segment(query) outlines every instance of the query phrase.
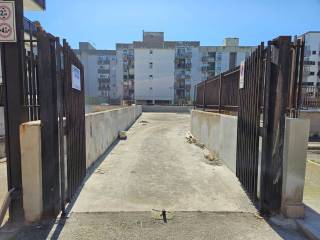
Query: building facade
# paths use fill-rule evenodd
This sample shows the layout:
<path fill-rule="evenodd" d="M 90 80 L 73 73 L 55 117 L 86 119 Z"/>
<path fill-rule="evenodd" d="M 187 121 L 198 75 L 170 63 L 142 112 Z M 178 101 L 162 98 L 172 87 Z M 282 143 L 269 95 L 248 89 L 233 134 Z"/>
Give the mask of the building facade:
<path fill-rule="evenodd" d="M 84 78 L 85 86 L 86 104 L 116 103 L 120 103 L 121 98 L 120 94 L 122 91 L 122 86 L 118 84 L 116 77 L 116 68 L 117 64 L 116 51 L 112 50 L 98 50 L 93 47 L 90 43 L 86 42 L 79 42 L 79 49 L 75 50 L 84 67 L 85 71 Z"/>
<path fill-rule="evenodd" d="M 116 77 L 118 85 L 121 86 L 121 90 L 119 94 L 121 101 L 133 101 L 134 99 L 134 82 L 135 78 L 134 71 L 134 53 L 133 44 L 127 44 L 117 43 L 116 46 L 117 68 L 116 66 Z"/>
<path fill-rule="evenodd" d="M 109 103 L 123 103 L 136 101 L 137 103 L 154 104 L 176 104 L 181 105 L 188 104 L 192 104 L 195 92 L 195 86 L 200 82 L 237 66 L 256 49 L 251 46 L 239 46 L 239 38 L 226 38 L 222 46 L 201 46 L 199 41 L 164 41 L 164 32 L 147 32 L 143 31 L 143 36 L 142 41 L 135 41 L 131 43 L 117 43 L 115 51 L 109 50 L 96 50 L 90 43 L 80 43 L 78 54 L 86 70 L 85 77 L 87 98 L 96 102 L 96 99 L 103 100 Z"/>
<path fill-rule="evenodd" d="M 228 70 L 240 65 L 241 61 L 245 60 L 256 48 L 252 46 L 239 46 L 239 38 L 225 38 L 223 46 L 201 46 L 200 50 L 202 58 L 202 80 L 204 80 L 217 75 Z"/>
<path fill-rule="evenodd" d="M 134 50 L 135 62 L 135 66 L 134 70 L 135 78 L 135 83 L 134 87 L 135 93 L 135 102 L 143 104 L 172 104 L 174 100 L 174 65 L 173 65 L 175 53 L 173 49 L 156 49 L 158 48 L 149 49 L 139 48 Z"/>
<path fill-rule="evenodd" d="M 305 49 L 304 64 L 303 81 L 303 85 L 306 86 L 316 87 L 319 91 L 320 87 L 320 31 L 312 31 L 304 34 L 299 37 L 304 37 L 305 41 Z"/>

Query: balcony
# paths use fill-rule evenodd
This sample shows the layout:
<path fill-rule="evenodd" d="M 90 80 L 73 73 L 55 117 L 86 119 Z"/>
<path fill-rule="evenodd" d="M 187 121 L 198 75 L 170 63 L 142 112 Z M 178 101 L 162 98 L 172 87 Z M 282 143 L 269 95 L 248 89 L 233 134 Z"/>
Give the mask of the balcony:
<path fill-rule="evenodd" d="M 107 69 L 98 69 L 98 73 L 101 74 L 108 74 L 109 72 L 109 70 Z"/>
<path fill-rule="evenodd" d="M 201 67 L 201 71 L 204 73 L 207 72 L 207 67 Z"/>
<path fill-rule="evenodd" d="M 110 83 L 110 79 L 108 78 L 98 78 L 98 80 L 99 84 L 104 83 Z"/>
<path fill-rule="evenodd" d="M 101 84 L 98 89 L 100 91 L 110 91 L 110 86 L 109 85 L 105 85 Z"/>
<path fill-rule="evenodd" d="M 176 53 L 176 58 L 181 58 L 179 59 L 183 58 L 182 59 L 188 58 L 192 58 L 192 53 L 191 52 L 181 53 L 177 52 L 179 53 Z"/>
<path fill-rule="evenodd" d="M 100 65 L 109 65 L 110 63 L 110 61 L 108 60 L 98 60 L 97 64 Z"/>
<path fill-rule="evenodd" d="M 31 11 L 42 11 L 46 9 L 46 0 L 23 0 L 24 10 Z"/>
<path fill-rule="evenodd" d="M 191 69 L 192 65 L 191 63 L 187 63 L 185 64 L 181 63 L 183 64 L 179 63 L 177 65 L 176 63 L 176 68 L 179 69 Z"/>

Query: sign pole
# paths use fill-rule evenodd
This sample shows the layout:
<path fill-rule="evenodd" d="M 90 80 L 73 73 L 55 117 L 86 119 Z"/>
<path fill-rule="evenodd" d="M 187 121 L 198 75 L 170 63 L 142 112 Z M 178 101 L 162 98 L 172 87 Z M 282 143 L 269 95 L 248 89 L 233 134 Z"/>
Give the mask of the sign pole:
<path fill-rule="evenodd" d="M 19 128 L 21 123 L 27 120 L 23 110 L 23 103 L 22 99 L 23 93 L 23 47 L 24 41 L 23 36 L 24 32 L 23 23 L 23 0 L 14 0 L 15 8 L 16 41 L 6 42 L 1 44 L 1 61 L 5 91 L 5 119 L 6 141 L 7 168 L 8 172 L 8 190 L 15 189 L 9 209 L 9 221 L 14 222 L 23 221 L 24 219 L 22 195 L 21 155 L 20 149 Z"/>

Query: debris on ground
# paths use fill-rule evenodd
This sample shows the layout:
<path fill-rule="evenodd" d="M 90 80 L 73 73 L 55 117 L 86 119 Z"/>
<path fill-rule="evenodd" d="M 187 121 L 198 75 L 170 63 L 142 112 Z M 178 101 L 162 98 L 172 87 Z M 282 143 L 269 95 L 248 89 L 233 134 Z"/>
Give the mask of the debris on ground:
<path fill-rule="evenodd" d="M 219 159 L 207 149 L 205 147 L 204 151 L 204 155 L 205 159 L 209 160 L 210 161 L 215 161 Z"/>
<path fill-rule="evenodd" d="M 98 174 L 105 174 L 105 171 L 99 168 L 93 173 Z"/>
<path fill-rule="evenodd" d="M 201 143 L 189 132 L 187 132 L 186 135 L 187 142 L 191 144 L 194 144 L 202 149 L 204 149 L 205 145 Z"/>
<path fill-rule="evenodd" d="M 124 140 L 127 139 L 127 132 L 125 131 L 119 131 L 119 138 L 120 140 Z"/>
<path fill-rule="evenodd" d="M 144 125 L 148 125 L 146 124 L 150 122 L 143 120 L 139 122 L 141 123 L 140 124 Z"/>
<path fill-rule="evenodd" d="M 163 212 L 165 211 L 165 214 L 166 220 L 172 220 L 174 216 L 174 211 L 170 210 L 170 211 L 162 210 L 152 209 L 151 214 L 152 218 L 156 220 L 163 220 Z"/>
<path fill-rule="evenodd" d="M 203 154 L 204 152 L 204 157 L 207 161 L 205 162 L 211 165 L 217 166 L 221 166 L 223 165 L 222 163 L 215 153 L 210 152 L 207 148 L 205 148 Z"/>

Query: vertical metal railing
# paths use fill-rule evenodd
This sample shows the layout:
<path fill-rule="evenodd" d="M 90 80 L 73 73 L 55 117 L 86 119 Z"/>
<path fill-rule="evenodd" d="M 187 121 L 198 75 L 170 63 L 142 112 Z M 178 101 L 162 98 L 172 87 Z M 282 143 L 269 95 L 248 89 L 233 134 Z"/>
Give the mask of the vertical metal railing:
<path fill-rule="evenodd" d="M 86 173 L 86 159 L 85 136 L 86 138 L 85 129 L 85 114 L 84 81 L 84 71 L 83 66 L 78 58 L 65 39 L 63 42 L 63 60 L 64 68 L 63 72 L 64 88 L 65 113 L 66 121 L 67 149 L 67 165 L 68 187 L 67 199 L 70 201 L 76 192 L 84 178 Z M 81 90 L 73 89 L 72 84 L 72 73 L 71 71 L 72 65 L 76 67 L 80 70 L 81 82 Z"/>
<path fill-rule="evenodd" d="M 237 111 L 238 101 L 239 67 L 231 70 L 223 73 L 200 83 L 196 85 L 196 93 L 195 106 L 204 110 L 208 109 L 208 110 L 221 112 L 226 111 Z"/>

